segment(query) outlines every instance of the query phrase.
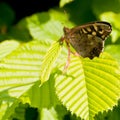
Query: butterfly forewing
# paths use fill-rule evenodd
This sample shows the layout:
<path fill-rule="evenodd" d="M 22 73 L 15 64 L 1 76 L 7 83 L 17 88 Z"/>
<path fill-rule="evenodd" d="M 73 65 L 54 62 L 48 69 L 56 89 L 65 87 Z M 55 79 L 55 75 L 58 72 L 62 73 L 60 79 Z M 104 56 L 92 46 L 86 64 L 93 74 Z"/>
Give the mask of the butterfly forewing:
<path fill-rule="evenodd" d="M 64 27 L 64 38 L 66 41 L 68 45 L 70 43 L 77 52 L 79 54 L 83 57 L 89 57 L 91 59 L 95 57 L 96 56 L 98 57 L 99 55 L 102 51 L 104 47 L 104 41 L 109 34 L 110 34 L 112 29 L 111 30 L 111 25 L 109 23 L 105 22 L 91 22 L 93 23 L 89 23 L 81 26 L 76 27 L 71 29 Z"/>

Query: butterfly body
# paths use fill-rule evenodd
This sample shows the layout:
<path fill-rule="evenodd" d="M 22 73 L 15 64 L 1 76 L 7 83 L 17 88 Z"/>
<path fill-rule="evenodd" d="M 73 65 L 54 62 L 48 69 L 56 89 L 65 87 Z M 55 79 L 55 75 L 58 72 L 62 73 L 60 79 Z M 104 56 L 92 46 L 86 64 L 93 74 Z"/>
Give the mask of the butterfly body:
<path fill-rule="evenodd" d="M 77 53 L 83 57 L 90 57 L 88 58 L 92 59 L 96 56 L 97 57 L 99 57 L 99 55 L 102 51 L 104 47 L 104 42 L 106 38 L 110 34 L 112 29 L 111 30 L 111 25 L 109 23 L 105 22 L 91 22 L 93 23 L 89 23 L 81 26 L 75 27 L 71 29 L 64 27 L 64 38 L 67 44 L 71 44 L 74 49 L 75 49 Z"/>

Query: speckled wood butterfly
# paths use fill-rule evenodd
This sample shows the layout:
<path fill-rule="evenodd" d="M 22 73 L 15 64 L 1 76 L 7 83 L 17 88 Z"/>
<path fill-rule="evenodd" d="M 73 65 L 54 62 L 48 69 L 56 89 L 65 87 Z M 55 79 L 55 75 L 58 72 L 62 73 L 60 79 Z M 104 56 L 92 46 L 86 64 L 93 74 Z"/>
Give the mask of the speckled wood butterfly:
<path fill-rule="evenodd" d="M 85 57 L 90 57 L 88 58 L 92 59 L 96 56 L 97 57 L 99 57 L 99 55 L 102 51 L 104 47 L 104 42 L 106 38 L 110 34 L 112 30 L 112 26 L 107 22 L 101 21 L 97 21 L 95 22 L 87 23 L 87 24 L 75 27 L 71 29 L 70 29 L 66 27 L 64 27 L 64 35 L 61 39 L 61 41 L 66 41 L 68 47 L 68 51 L 70 51 L 70 47 L 68 46 L 72 45 L 72 46 L 80 56 Z"/>
<path fill-rule="evenodd" d="M 68 45 L 71 44 L 78 54 L 82 56 L 83 57 L 89 57 L 91 59 L 95 57 L 95 56 L 99 57 L 99 55 L 102 51 L 104 47 L 104 42 L 106 38 L 111 32 L 112 28 L 111 30 L 111 25 L 107 22 L 92 22 L 90 23 L 76 27 L 75 27 L 71 29 L 64 27 L 64 37 L 61 39 L 64 39 Z"/>

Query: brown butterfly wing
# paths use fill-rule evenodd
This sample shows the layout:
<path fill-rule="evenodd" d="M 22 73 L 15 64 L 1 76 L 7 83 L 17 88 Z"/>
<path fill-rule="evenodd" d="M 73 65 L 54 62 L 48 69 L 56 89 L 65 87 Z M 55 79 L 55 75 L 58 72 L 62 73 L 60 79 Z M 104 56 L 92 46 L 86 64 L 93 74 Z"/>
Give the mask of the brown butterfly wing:
<path fill-rule="evenodd" d="M 91 59 L 95 57 L 95 56 L 99 57 L 99 55 L 102 51 L 104 47 L 104 41 L 109 34 L 110 34 L 111 30 L 111 25 L 109 23 L 105 22 L 93 22 L 95 23 L 90 23 L 85 25 L 76 27 L 71 29 L 65 28 L 64 27 L 65 38 L 66 42 L 70 43 L 77 52 L 79 54 L 83 57 L 89 57 Z"/>

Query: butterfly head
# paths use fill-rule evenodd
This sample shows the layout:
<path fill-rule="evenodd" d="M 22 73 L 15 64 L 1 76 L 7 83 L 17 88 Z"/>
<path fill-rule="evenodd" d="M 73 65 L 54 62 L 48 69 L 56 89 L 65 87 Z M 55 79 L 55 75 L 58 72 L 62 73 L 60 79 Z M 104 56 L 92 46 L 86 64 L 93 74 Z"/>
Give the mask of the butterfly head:
<path fill-rule="evenodd" d="M 63 28 L 64 34 L 65 35 L 66 35 L 70 33 L 71 29 L 70 29 L 66 27 Z"/>

